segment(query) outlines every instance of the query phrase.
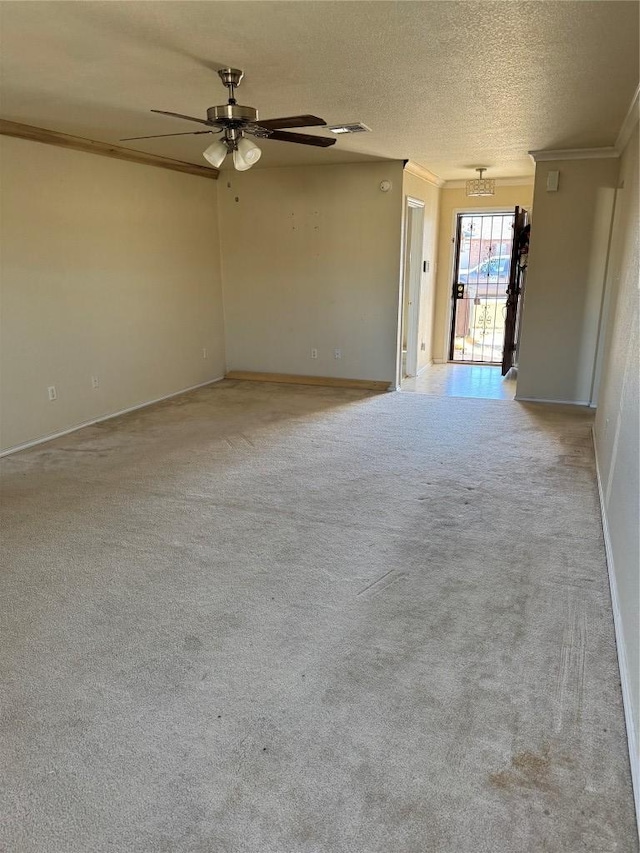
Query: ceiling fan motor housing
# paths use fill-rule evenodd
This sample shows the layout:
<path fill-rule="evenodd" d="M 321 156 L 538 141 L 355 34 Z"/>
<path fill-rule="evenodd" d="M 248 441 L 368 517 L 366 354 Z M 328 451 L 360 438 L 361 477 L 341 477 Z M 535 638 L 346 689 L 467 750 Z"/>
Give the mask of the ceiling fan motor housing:
<path fill-rule="evenodd" d="M 258 121 L 258 111 L 252 107 L 229 103 L 224 105 L 214 106 L 207 109 L 207 117 L 210 122 L 219 122 L 223 123 L 230 122 L 236 122 L 241 125 Z"/>

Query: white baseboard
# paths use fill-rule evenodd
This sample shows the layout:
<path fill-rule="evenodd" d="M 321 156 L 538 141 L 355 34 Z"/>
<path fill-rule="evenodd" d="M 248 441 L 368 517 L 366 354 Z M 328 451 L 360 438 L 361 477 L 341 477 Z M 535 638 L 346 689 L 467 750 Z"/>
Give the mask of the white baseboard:
<path fill-rule="evenodd" d="M 586 401 L 564 400 L 556 399 L 536 398 L 516 395 L 515 400 L 519 402 L 528 402 L 552 404 L 567 405 L 583 407 L 591 407 L 590 401 Z"/>
<path fill-rule="evenodd" d="M 592 434 L 594 449 L 597 483 L 601 512 L 606 559 L 612 605 L 615 637 L 620 676 L 632 781 L 635 805 L 638 833 L 640 837 L 640 757 L 638 753 L 638 737 L 635 729 L 632 711 L 632 698 L 629 675 L 629 669 L 626 655 L 619 602 L 612 546 L 604 497 L 604 493 L 598 459 L 595 430 L 592 426 Z"/>
<path fill-rule="evenodd" d="M 157 398 L 90 420 L 75 425 L 67 429 L 55 433 L 49 434 L 43 437 L 10 447 L 0 452 L 0 458 L 53 440 L 84 428 L 146 407 L 196 389 L 221 381 L 225 376 L 219 377 L 196 384 Z"/>

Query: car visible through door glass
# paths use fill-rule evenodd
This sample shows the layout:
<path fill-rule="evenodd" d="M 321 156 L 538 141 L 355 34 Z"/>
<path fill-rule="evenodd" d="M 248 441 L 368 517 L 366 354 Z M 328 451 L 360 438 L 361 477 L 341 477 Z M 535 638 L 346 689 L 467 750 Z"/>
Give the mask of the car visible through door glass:
<path fill-rule="evenodd" d="M 458 281 L 465 285 L 465 297 L 472 298 L 479 296 L 495 296 L 506 292 L 509 280 L 510 262 L 510 256 L 497 256 L 488 259 L 470 269 L 459 271 Z"/>

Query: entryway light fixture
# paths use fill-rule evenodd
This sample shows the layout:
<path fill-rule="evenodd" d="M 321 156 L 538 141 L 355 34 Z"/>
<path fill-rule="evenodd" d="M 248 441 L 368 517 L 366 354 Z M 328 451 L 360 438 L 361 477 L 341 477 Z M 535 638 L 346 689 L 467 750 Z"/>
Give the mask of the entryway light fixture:
<path fill-rule="evenodd" d="M 483 179 L 483 172 L 486 171 L 486 167 L 476 168 L 476 170 L 479 174 L 479 178 L 475 179 L 466 180 L 466 196 L 471 197 L 493 196 L 495 193 L 495 179 Z"/>
<path fill-rule="evenodd" d="M 216 168 L 220 167 L 229 152 L 233 153 L 233 161 L 235 169 L 239 171 L 244 171 L 249 169 L 260 159 L 262 152 L 255 143 L 235 131 L 233 137 L 227 133 L 224 138 L 216 141 L 203 152 L 204 158 Z"/>

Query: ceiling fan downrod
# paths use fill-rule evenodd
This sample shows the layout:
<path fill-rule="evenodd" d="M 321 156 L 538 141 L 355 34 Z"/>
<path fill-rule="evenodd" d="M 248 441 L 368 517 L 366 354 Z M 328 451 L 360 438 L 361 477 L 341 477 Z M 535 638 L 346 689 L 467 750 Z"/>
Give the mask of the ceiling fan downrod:
<path fill-rule="evenodd" d="M 244 72 L 242 70 L 233 68 L 224 68 L 217 71 L 223 83 L 229 90 L 229 103 L 234 104 L 236 103 L 234 90 L 239 86 L 244 76 Z"/>

